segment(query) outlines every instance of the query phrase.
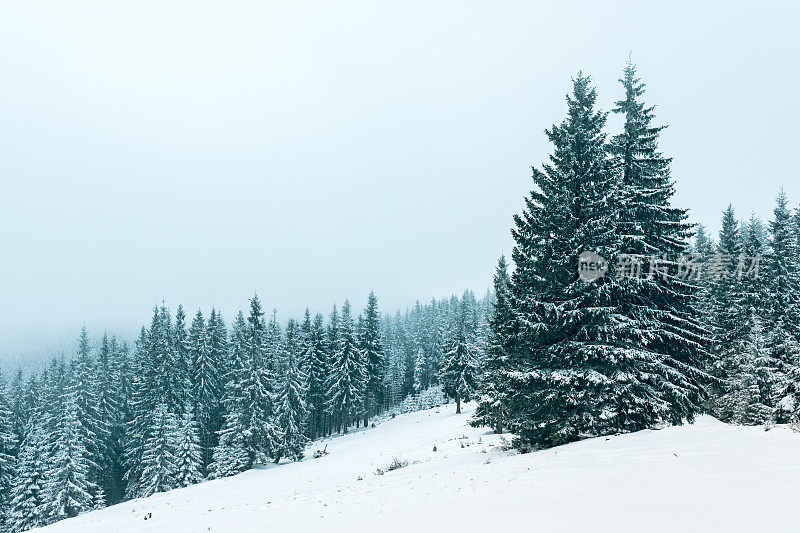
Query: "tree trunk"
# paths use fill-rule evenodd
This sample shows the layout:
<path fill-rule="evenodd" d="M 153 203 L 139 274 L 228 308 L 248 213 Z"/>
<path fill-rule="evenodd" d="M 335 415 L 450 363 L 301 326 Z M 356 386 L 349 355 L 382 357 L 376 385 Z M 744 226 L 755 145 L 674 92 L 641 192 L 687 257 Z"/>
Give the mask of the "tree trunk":
<path fill-rule="evenodd" d="M 456 403 L 457 405 L 456 414 L 460 414 L 461 412 L 461 400 L 459 396 L 456 396 Z"/>

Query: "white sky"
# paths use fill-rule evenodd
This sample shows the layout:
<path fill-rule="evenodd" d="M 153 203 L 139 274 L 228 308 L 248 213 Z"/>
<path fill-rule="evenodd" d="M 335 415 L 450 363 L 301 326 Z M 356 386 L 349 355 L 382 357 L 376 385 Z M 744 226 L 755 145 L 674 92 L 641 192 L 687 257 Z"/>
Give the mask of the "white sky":
<path fill-rule="evenodd" d="M 230 317 L 256 289 L 268 307 L 276 306 L 284 317 L 300 314 L 306 305 L 323 310 L 348 296 L 359 309 L 371 288 L 389 310 L 472 287 L 480 295 L 489 284 L 496 257 L 511 250 L 510 225 L 530 185 L 530 165 L 542 163 L 550 150 L 542 130 L 563 118 L 570 79 L 580 68 L 594 77 L 605 110 L 622 94 L 617 80 L 631 51 L 661 120 L 671 126 L 663 136 L 663 151 L 675 157 L 676 204 L 692 208 L 693 218 L 716 228 L 720 212 L 730 200 L 743 218 L 753 211 L 768 216 L 778 187 L 783 183 L 794 207 L 800 199 L 797 165 L 799 16 L 792 2 L 663 2 L 657 5 L 591 2 L 319 2 L 9 1 L 0 2 L 0 245 L 6 256 L 0 264 L 0 322 L 7 328 L 41 322 L 71 326 L 85 321 L 96 328 L 147 322 L 152 305 L 165 299 L 170 307 L 220 306 Z"/>

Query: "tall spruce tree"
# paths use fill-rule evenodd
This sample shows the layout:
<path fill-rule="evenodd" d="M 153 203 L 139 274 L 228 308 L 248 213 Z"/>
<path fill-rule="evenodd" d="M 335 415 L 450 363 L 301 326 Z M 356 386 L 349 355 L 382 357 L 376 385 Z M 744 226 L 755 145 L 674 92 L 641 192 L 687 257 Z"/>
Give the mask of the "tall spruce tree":
<path fill-rule="evenodd" d="M 729 204 L 723 213 L 721 227 L 715 253 L 711 255 L 705 266 L 704 275 L 710 302 L 707 308 L 712 340 L 711 347 L 712 356 L 708 361 L 707 370 L 718 379 L 709 382 L 710 402 L 709 407 L 712 414 L 723 420 L 728 420 L 734 415 L 729 409 L 730 403 L 723 400 L 732 385 L 726 382 L 727 377 L 738 373 L 739 352 L 748 335 L 746 328 L 749 308 L 745 300 L 742 282 L 733 276 L 734 262 L 743 254 L 743 243 L 741 227 L 736 218 L 733 207 Z"/>
<path fill-rule="evenodd" d="M 46 456 L 45 443 L 41 425 L 32 420 L 28 425 L 25 438 L 20 449 L 17 474 L 10 492 L 10 506 L 7 521 L 7 527 L 12 533 L 16 533 L 43 526 L 47 524 L 44 494 L 45 486 L 44 469 L 45 471 L 44 457 Z"/>
<path fill-rule="evenodd" d="M 685 250 L 683 213 L 670 211 L 666 203 L 671 193 L 666 164 L 656 149 L 657 129 L 650 125 L 652 113 L 637 102 L 643 88 L 630 69 L 625 74 L 626 98 L 617 108 L 626 116 L 626 131 L 614 140 L 613 159 L 610 163 L 603 129 L 607 116 L 595 109 L 596 95 L 589 78 L 579 74 L 568 97 L 568 117 L 546 132 L 555 148 L 550 163 L 532 173 L 536 189 L 529 195 L 523 215 L 516 216 L 514 259 L 516 267 L 511 283 L 516 321 L 519 329 L 510 363 L 512 392 L 507 410 L 509 427 L 518 433 L 520 445 L 551 446 L 594 435 L 651 427 L 664 421 L 675 422 L 692 418 L 698 411 L 703 392 L 701 384 L 702 373 L 696 368 L 702 349 L 702 336 L 690 308 L 690 287 L 658 275 L 645 280 L 616 275 L 619 252 L 672 252 Z M 606 276 L 588 282 L 578 277 L 578 255 L 591 249 L 610 263 Z M 648 199 L 647 184 L 661 187 Z M 623 226 L 638 232 L 621 238 Z"/>
<path fill-rule="evenodd" d="M 438 303 L 434 301 L 429 306 L 429 314 L 430 326 L 428 334 L 427 343 L 428 344 L 426 361 L 428 365 L 428 371 L 431 386 L 438 384 L 438 377 L 444 358 L 444 339 L 442 319 L 438 310 Z"/>
<path fill-rule="evenodd" d="M 186 487 L 202 481 L 203 477 L 201 472 L 202 464 L 202 453 L 199 441 L 199 428 L 193 413 L 187 410 L 181 417 L 180 424 L 175 430 L 174 438 L 175 458 L 175 485 L 179 487 Z"/>
<path fill-rule="evenodd" d="M 140 496 L 140 486 L 142 467 L 142 455 L 147 437 L 150 416 L 156 404 L 154 399 L 152 382 L 154 378 L 153 363 L 150 356 L 150 334 L 143 326 L 135 343 L 134 359 L 132 363 L 132 371 L 133 381 L 131 385 L 130 408 L 130 418 L 126 421 L 124 442 L 123 446 L 125 451 L 125 472 L 124 479 L 126 483 L 125 494 L 128 499 Z M 155 324 L 158 319 L 158 311 L 156 308 L 151 324 L 151 331 L 155 329 Z"/>
<path fill-rule="evenodd" d="M 769 227 L 771 253 L 766 257 L 765 274 L 771 302 L 766 311 L 766 320 L 769 331 L 767 338 L 768 350 L 779 366 L 775 394 L 775 417 L 778 422 L 787 422 L 797 419 L 800 414 L 800 260 L 792 218 L 785 193 L 782 189 L 778 196 Z"/>
<path fill-rule="evenodd" d="M 94 390 L 97 433 L 97 448 L 95 460 L 98 474 L 97 481 L 109 502 L 116 503 L 121 499 L 123 489 L 117 466 L 121 460 L 119 456 L 121 451 L 118 445 L 119 433 L 119 426 L 122 416 L 120 403 L 121 399 L 116 388 L 118 379 L 115 375 L 117 371 L 114 360 L 116 347 L 108 335 L 104 333 L 95 367 L 95 375 Z"/>
<path fill-rule="evenodd" d="M 191 350 L 189 345 L 185 311 L 180 304 L 177 309 L 171 338 L 172 348 L 171 353 L 172 357 L 171 366 L 169 374 L 170 388 L 172 392 L 172 399 L 170 406 L 172 413 L 181 413 L 188 409 L 194 409 L 193 389 L 191 385 L 194 372 L 192 367 Z"/>
<path fill-rule="evenodd" d="M 360 336 L 360 345 L 365 365 L 365 379 L 364 426 L 368 425 L 370 417 L 378 413 L 384 402 L 384 382 L 386 370 L 386 359 L 381 341 L 380 322 L 380 316 L 378 308 L 378 302 L 374 292 L 370 292 L 364 314 L 363 325 Z"/>
<path fill-rule="evenodd" d="M 176 475 L 177 471 L 176 456 L 176 444 L 177 422 L 174 414 L 170 413 L 165 403 L 159 403 L 152 411 L 148 434 L 142 454 L 142 470 L 139 497 L 147 497 L 158 492 L 168 491 L 177 486 Z"/>
<path fill-rule="evenodd" d="M 773 417 L 773 393 L 777 376 L 775 362 L 766 348 L 765 339 L 760 317 L 752 307 L 748 315 L 747 336 L 737 343 L 737 350 L 734 355 L 735 360 L 726 378 L 724 395 L 719 399 L 720 409 L 729 421 L 740 424 L 749 425 L 761 424 Z"/>
<path fill-rule="evenodd" d="M 247 333 L 247 323 L 243 313 L 239 312 L 233 324 L 231 335 L 231 354 L 230 367 L 227 375 L 223 401 L 225 408 L 224 422 L 219 432 L 219 443 L 214 449 L 212 461 L 208 468 L 209 476 L 213 478 L 225 477 L 239 473 L 252 467 L 256 459 L 255 451 L 251 445 L 250 416 L 248 396 L 245 387 L 250 374 L 248 370 Z"/>
<path fill-rule="evenodd" d="M 492 316 L 489 322 L 490 332 L 487 353 L 479 383 L 478 397 L 479 401 L 473 421 L 474 425 L 491 427 L 498 433 L 502 433 L 504 426 L 504 407 L 509 402 L 507 386 L 508 379 L 506 375 L 513 345 L 515 324 L 512 309 L 509 277 L 505 257 L 500 256 L 494 278 L 494 291 L 495 299 Z"/>
<path fill-rule="evenodd" d="M 215 354 L 209 342 L 208 331 L 202 312 L 198 310 L 193 320 L 188 333 L 187 343 L 192 373 L 191 386 L 194 417 L 199 425 L 199 432 L 202 468 L 204 469 L 211 459 L 215 442 L 213 435 L 218 429 L 218 424 L 216 418 L 218 418 L 217 405 L 221 398 L 222 384 L 222 378 L 219 374 L 220 368 L 219 361 L 215 360 Z"/>
<path fill-rule="evenodd" d="M 783 320 L 788 333 L 796 338 L 800 332 L 800 276 L 798 266 L 800 260 L 795 228 L 785 192 L 781 190 L 776 200 L 776 206 L 773 211 L 773 218 L 769 224 L 769 238 L 770 252 L 765 262 L 765 273 L 772 297 L 772 304 L 767 310 L 769 325 L 773 328 L 777 326 L 779 321 Z"/>
<path fill-rule="evenodd" d="M 107 447 L 110 437 L 110 424 L 104 420 L 100 410 L 101 406 L 97 395 L 99 375 L 92 355 L 86 328 L 83 327 L 80 334 L 78 352 L 73 365 L 72 375 L 68 388 L 68 392 L 75 405 L 76 411 L 75 415 L 79 426 L 79 437 L 82 441 L 81 445 L 86 450 L 84 461 L 87 467 L 87 487 L 94 499 L 102 489 L 100 485 L 103 476 L 102 465 L 107 454 Z"/>
<path fill-rule="evenodd" d="M 346 433 L 349 425 L 356 421 L 360 413 L 359 407 L 362 401 L 362 385 L 365 379 L 363 359 L 357 341 L 349 302 L 345 300 L 338 323 L 336 339 L 337 343 L 331 366 L 331 372 L 328 381 L 329 410 L 333 417 L 335 426 L 341 431 Z"/>
<path fill-rule="evenodd" d="M 680 258 L 688 253 L 692 226 L 687 221 L 687 211 L 669 204 L 674 192 L 670 169 L 671 159 L 660 153 L 659 136 L 666 127 L 654 125 L 654 106 L 647 106 L 642 100 L 646 86 L 637 75 L 635 66 L 629 62 L 620 81 L 625 91 L 625 98 L 617 102 L 613 111 L 625 118 L 622 134 L 615 135 L 608 146 L 616 176 L 616 230 L 620 236 L 620 250 L 625 254 L 642 255 L 646 276 L 634 279 L 625 276 L 620 282 L 615 305 L 630 322 L 630 326 L 614 324 L 617 346 L 627 349 L 633 377 L 616 380 L 622 393 L 616 405 L 618 430 L 627 431 L 640 429 L 654 423 L 657 417 L 678 423 L 685 417 L 691 419 L 696 412 L 702 393 L 699 369 L 707 358 L 707 336 L 702 326 L 702 319 L 696 307 L 699 288 L 693 280 L 678 276 Z M 660 390 L 670 409 L 657 414 L 639 407 L 650 398 L 651 390 Z M 679 385 L 673 394 L 663 392 L 671 389 L 670 385 Z M 651 379 L 652 371 L 661 377 Z M 649 407 L 655 407 L 659 402 L 654 400 Z"/>
<path fill-rule="evenodd" d="M 329 316 L 329 321 L 326 328 L 326 337 L 325 350 L 328 363 L 327 366 L 327 373 L 325 377 L 325 400 L 324 433 L 328 435 L 332 434 L 336 429 L 335 415 L 332 403 L 330 383 L 334 373 L 334 365 L 339 343 L 339 312 L 335 303 Z"/>
<path fill-rule="evenodd" d="M 212 308 L 207 324 L 206 336 L 211 364 L 215 367 L 213 373 L 217 375 L 219 380 L 219 387 L 214 398 L 208 400 L 207 422 L 206 427 L 201 426 L 201 445 L 203 452 L 203 462 L 205 469 L 210 462 L 213 454 L 213 450 L 218 441 L 218 432 L 222 426 L 223 418 L 223 398 L 229 362 L 229 348 L 227 327 L 221 313 Z"/>
<path fill-rule="evenodd" d="M 317 314 L 311 323 L 310 313 L 307 309 L 303 325 L 304 335 L 303 356 L 307 370 L 307 376 L 306 405 L 309 412 L 308 435 L 312 440 L 325 434 L 325 423 L 327 400 L 327 379 L 330 371 L 325 339 L 325 334 L 322 314 Z"/>
<path fill-rule="evenodd" d="M 248 403 L 250 446 L 257 460 L 265 460 L 271 456 L 277 439 L 276 429 L 274 425 L 275 407 L 275 375 L 271 370 L 268 360 L 267 330 L 260 301 L 256 295 L 251 299 L 250 312 L 247 321 L 247 328 L 245 338 L 247 373 L 244 389 Z"/>
<path fill-rule="evenodd" d="M 301 348 L 298 328 L 294 320 L 289 320 L 283 345 L 283 353 L 281 357 L 284 372 L 282 378 L 282 385 L 277 404 L 277 425 L 279 433 L 278 442 L 273 453 L 273 457 L 276 464 L 282 457 L 294 460 L 302 459 L 304 447 L 307 441 L 304 426 L 307 420 L 308 414 L 305 402 L 307 377 L 303 373 L 299 364 L 299 357 Z"/>
<path fill-rule="evenodd" d="M 122 500 L 124 496 L 125 486 L 124 478 L 125 474 L 125 456 L 126 428 L 132 418 L 131 405 L 131 394 L 133 378 L 128 346 L 124 341 L 120 342 L 112 335 L 109 344 L 111 361 L 110 366 L 111 398 L 108 402 L 109 407 L 117 411 L 110 415 L 112 419 L 110 445 L 108 456 L 110 460 L 110 469 L 107 474 L 110 478 L 108 489 L 104 488 L 108 502 L 112 505 Z"/>
<path fill-rule="evenodd" d="M 470 334 L 468 327 L 468 311 L 469 305 L 467 300 L 463 299 L 461 303 L 461 309 L 453 331 L 450 349 L 446 354 L 440 377 L 445 393 L 456 402 L 456 413 L 461 413 L 461 407 L 462 401 L 470 401 L 475 394 L 478 376 L 478 350 Z"/>
<path fill-rule="evenodd" d="M 85 445 L 86 441 L 81 424 L 78 418 L 78 410 L 73 392 L 68 393 L 63 401 L 57 424 L 57 436 L 48 454 L 49 459 L 46 472 L 45 507 L 48 519 L 55 521 L 75 516 L 94 508 L 94 496 L 92 492 L 92 484 L 89 480 L 90 462 Z"/>
<path fill-rule="evenodd" d="M 152 420 L 161 420 L 157 411 L 164 407 L 168 417 L 173 417 L 182 411 L 184 402 L 185 381 L 180 385 L 176 379 L 169 379 L 175 369 L 181 372 L 175 342 L 176 336 L 170 313 L 166 306 L 162 305 L 154 307 L 150 328 L 142 331 L 137 342 L 135 358 L 133 362 L 133 382 L 131 387 L 130 420 L 127 424 L 126 452 L 125 457 L 127 471 L 125 475 L 127 497 L 139 497 L 157 488 L 163 490 L 159 484 L 144 478 L 145 459 L 143 454 L 152 452 L 152 446 L 158 443 L 153 440 Z"/>
<path fill-rule="evenodd" d="M 231 369 L 227 378 L 224 400 L 226 412 L 224 422 L 219 434 L 219 444 L 214 450 L 212 463 L 209 467 L 210 476 L 215 478 L 229 476 L 250 468 L 255 462 L 267 460 L 275 450 L 278 439 L 278 433 L 274 423 L 275 396 L 273 390 L 275 379 L 265 364 L 265 327 L 264 315 L 259 298 L 255 295 L 250 302 L 250 313 L 246 321 L 242 313 L 237 316 L 232 335 Z"/>

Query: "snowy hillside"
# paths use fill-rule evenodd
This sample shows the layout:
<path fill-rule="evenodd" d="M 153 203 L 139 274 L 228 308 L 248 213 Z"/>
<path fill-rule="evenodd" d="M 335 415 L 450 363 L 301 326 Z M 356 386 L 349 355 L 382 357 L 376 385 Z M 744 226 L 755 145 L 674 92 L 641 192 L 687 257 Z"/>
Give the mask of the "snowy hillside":
<path fill-rule="evenodd" d="M 800 435 L 782 426 L 766 432 L 760 427 L 731 427 L 706 416 L 693 425 L 585 441 L 523 456 L 502 450 L 502 437 L 466 425 L 473 407 L 469 404 L 464 414 L 457 416 L 451 406 L 400 416 L 377 426 L 327 441 L 328 456 L 261 468 L 236 476 L 131 501 L 54 524 L 40 531 L 85 533 L 140 532 L 359 531 L 504 531 L 797 531 L 800 520 L 793 512 L 800 489 Z M 396 458 L 409 464 L 379 476 Z"/>

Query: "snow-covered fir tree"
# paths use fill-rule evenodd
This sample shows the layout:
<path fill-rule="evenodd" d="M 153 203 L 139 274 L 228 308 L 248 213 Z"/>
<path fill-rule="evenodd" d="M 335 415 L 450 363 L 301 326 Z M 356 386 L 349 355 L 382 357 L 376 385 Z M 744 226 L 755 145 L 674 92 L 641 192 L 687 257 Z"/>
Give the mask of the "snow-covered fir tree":
<path fill-rule="evenodd" d="M 112 357 L 112 391 L 115 398 L 113 402 L 117 410 L 117 416 L 112 427 L 112 434 L 110 455 L 112 459 L 111 474 L 114 481 L 115 488 L 106 492 L 109 503 L 113 504 L 123 499 L 126 486 L 125 480 L 126 468 L 126 451 L 127 435 L 126 430 L 132 418 L 132 384 L 134 380 L 132 369 L 132 362 L 129 356 L 129 349 L 126 342 L 119 342 L 113 335 L 110 342 Z"/>
<path fill-rule="evenodd" d="M 9 493 L 10 499 L 9 511 L 7 518 L 7 527 L 10 532 L 17 533 L 48 524 L 46 512 L 44 495 L 45 487 L 45 464 L 43 459 L 46 455 L 45 442 L 41 426 L 32 420 L 26 432 L 26 437 L 20 449 L 17 472 L 13 485 Z"/>
<path fill-rule="evenodd" d="M 247 323 L 243 313 L 239 312 L 233 324 L 231 335 L 231 353 L 230 368 L 227 376 L 223 402 L 225 407 L 224 423 L 219 433 L 219 443 L 214 449 L 212 461 L 209 467 L 209 476 L 213 478 L 225 477 L 239 473 L 252 467 L 256 459 L 256 454 L 251 443 L 249 400 L 245 386 L 251 374 L 248 370 L 247 331 Z"/>
<path fill-rule="evenodd" d="M 765 274 L 770 296 L 769 304 L 766 308 L 766 323 L 769 330 L 767 337 L 767 346 L 771 356 L 778 362 L 780 375 L 775 392 L 775 419 L 779 422 L 786 422 L 796 419 L 800 413 L 800 350 L 800 250 L 796 241 L 796 234 L 786 194 L 781 190 L 778 196 L 769 229 L 771 253 L 765 259 Z"/>
<path fill-rule="evenodd" d="M 308 413 L 305 403 L 307 376 L 303 374 L 299 364 L 299 357 L 301 349 L 298 327 L 293 320 L 289 320 L 283 345 L 283 354 L 281 358 L 283 365 L 282 385 L 277 404 L 277 426 L 279 433 L 278 440 L 273 456 L 275 462 L 279 462 L 281 458 L 296 460 L 302 459 L 304 449 L 307 439 L 304 426 L 308 418 Z"/>
<path fill-rule="evenodd" d="M 365 366 L 365 371 L 364 426 L 368 425 L 370 417 L 376 415 L 384 405 L 384 383 L 386 371 L 386 358 L 381 340 L 380 323 L 380 317 L 377 298 L 374 292 L 370 292 L 364 314 L 363 326 L 360 335 L 359 343 Z"/>
<path fill-rule="evenodd" d="M 219 434 L 219 443 L 213 454 L 212 464 L 208 467 L 211 477 L 222 477 L 235 474 L 251 467 L 254 463 L 271 457 L 278 439 L 278 432 L 274 424 L 275 395 L 273 391 L 275 378 L 266 365 L 265 326 L 260 300 L 255 296 L 251 299 L 250 314 L 246 321 L 242 313 L 238 315 L 233 329 L 231 363 L 224 398 L 226 412 L 224 422 Z"/>
<path fill-rule="evenodd" d="M 362 386 L 365 380 L 363 356 L 358 346 L 349 302 L 345 300 L 337 325 L 336 348 L 331 363 L 331 370 L 328 380 L 328 409 L 334 420 L 334 426 L 340 431 L 347 432 L 348 427 L 358 419 L 363 399 L 362 392 Z"/>
<path fill-rule="evenodd" d="M 208 357 L 210 361 L 209 376 L 215 375 L 218 382 L 218 388 L 215 392 L 212 387 L 207 389 L 216 393 L 214 397 L 208 397 L 202 401 L 196 398 L 197 405 L 205 407 L 199 411 L 198 422 L 200 426 L 200 436 L 203 453 L 203 464 L 206 469 L 212 458 L 213 451 L 218 441 L 218 432 L 222 426 L 223 418 L 223 396 L 229 360 L 228 332 L 222 313 L 212 308 L 206 326 L 206 340 L 208 348 Z"/>
<path fill-rule="evenodd" d="M 775 362 L 766 348 L 764 334 L 760 319 L 754 308 L 749 313 L 746 339 L 738 343 L 735 363 L 726 377 L 725 392 L 719 401 L 729 421 L 747 425 L 760 424 L 772 418 L 773 392 L 777 377 Z"/>
<path fill-rule="evenodd" d="M 85 445 L 86 441 L 81 424 L 78 419 L 78 411 L 74 394 L 68 393 L 63 401 L 56 425 L 57 437 L 48 453 L 48 461 L 45 472 L 45 510 L 48 519 L 54 521 L 75 516 L 93 509 L 94 505 L 92 490 L 94 488 L 88 478 L 90 467 L 90 460 Z"/>
<path fill-rule="evenodd" d="M 140 497 L 146 497 L 158 492 L 168 491 L 177 486 L 176 436 L 178 427 L 175 415 L 169 412 L 166 403 L 160 403 L 153 409 L 148 430 L 148 436 L 145 442 L 142 457 L 140 488 L 139 493 Z"/>
<path fill-rule="evenodd" d="M 143 327 L 135 344 L 130 402 L 130 419 L 126 421 L 124 442 L 125 458 L 125 472 L 124 479 L 126 484 L 125 495 L 128 498 L 138 497 L 140 493 L 140 484 L 143 452 L 148 429 L 149 417 L 156 404 L 153 399 L 150 387 L 152 376 L 151 364 L 148 351 L 149 339 L 148 331 Z M 153 322 L 158 318 L 155 314 Z"/>
<path fill-rule="evenodd" d="M 478 377 L 478 361 L 479 351 L 474 341 L 471 337 L 468 327 L 468 314 L 469 304 L 465 298 L 461 303 L 461 310 L 452 333 L 450 348 L 445 355 L 445 360 L 440 377 L 445 393 L 456 402 L 456 413 L 461 413 L 461 407 L 462 401 L 470 401 L 474 395 L 476 390 Z"/>
<path fill-rule="evenodd" d="M 199 428 L 192 411 L 187 410 L 182 416 L 174 434 L 175 462 L 175 485 L 180 488 L 201 482 L 203 478 L 201 471 L 202 465 L 202 452 L 199 441 Z"/>
<path fill-rule="evenodd" d="M 654 125 L 654 107 L 644 104 L 645 85 L 638 76 L 635 66 L 629 62 L 620 81 L 626 96 L 617 102 L 613 112 L 625 118 L 623 131 L 612 138 L 609 147 L 617 191 L 609 196 L 615 200 L 616 231 L 620 237 L 620 251 L 625 254 L 640 254 L 653 259 L 645 259 L 643 267 L 648 273 L 639 279 L 623 275 L 610 301 L 626 318 L 611 318 L 611 335 L 605 337 L 598 329 L 600 340 L 625 349 L 626 361 L 617 367 L 628 375 L 628 379 L 616 379 L 619 397 L 614 407 L 617 430 L 630 431 L 648 427 L 659 419 L 678 423 L 685 417 L 691 419 L 697 411 L 702 394 L 700 367 L 707 356 L 707 339 L 695 306 L 698 288 L 690 281 L 674 275 L 658 275 L 659 269 L 678 270 L 677 259 L 689 251 L 690 225 L 687 221 L 687 210 L 670 205 L 674 190 L 670 170 L 670 160 L 659 151 L 659 135 L 667 127 Z M 653 399 L 652 391 L 657 391 L 668 407 Z"/>
<path fill-rule="evenodd" d="M 179 305 L 176 311 L 175 320 L 172 330 L 171 342 L 172 348 L 171 352 L 172 358 L 170 362 L 171 368 L 169 374 L 170 390 L 172 394 L 169 404 L 173 412 L 178 413 L 194 407 L 193 392 L 191 385 L 193 374 L 191 352 L 189 344 L 185 312 L 182 305 Z"/>
<path fill-rule="evenodd" d="M 731 404 L 720 401 L 726 393 L 727 387 L 725 383 L 726 376 L 736 374 L 739 361 L 739 350 L 748 335 L 746 328 L 749 308 L 745 300 L 742 281 L 734 278 L 731 274 L 734 261 L 738 260 L 743 251 L 743 242 L 741 229 L 735 215 L 734 209 L 730 203 L 722 215 L 722 222 L 715 253 L 709 256 L 704 273 L 709 301 L 705 309 L 708 314 L 707 319 L 711 332 L 711 356 L 706 366 L 710 373 L 717 378 L 708 384 L 710 395 L 709 408 L 713 414 L 723 420 L 728 420 L 733 414 L 725 408 Z"/>
<path fill-rule="evenodd" d="M 504 408 L 509 402 L 507 385 L 508 379 L 506 374 L 509 370 L 510 355 L 513 345 L 515 324 L 512 309 L 509 277 L 505 257 L 500 256 L 494 278 L 494 290 L 495 298 L 492 317 L 489 321 L 490 331 L 487 350 L 487 356 L 482 366 L 477 397 L 479 401 L 472 424 L 492 427 L 496 432 L 501 433 L 504 427 Z"/>
<path fill-rule="evenodd" d="M 210 461 L 216 439 L 213 438 L 214 432 L 218 430 L 218 421 L 217 404 L 221 401 L 222 391 L 222 376 L 220 376 L 220 362 L 215 359 L 208 337 L 208 330 L 201 310 L 197 310 L 189 330 L 187 340 L 187 347 L 191 364 L 191 408 L 199 427 L 201 447 L 201 468 L 205 468 Z"/>
<path fill-rule="evenodd" d="M 437 303 L 434 299 L 428 306 L 428 319 L 430 323 L 426 340 L 427 347 L 426 354 L 426 361 L 428 365 L 428 374 L 431 385 L 436 385 L 438 382 L 438 374 L 444 359 L 444 341 L 443 320 Z"/>
<path fill-rule="evenodd" d="M 99 484 L 102 476 L 100 469 L 102 463 L 107 456 L 107 451 L 106 447 L 110 438 L 110 424 L 104 420 L 99 410 L 101 406 L 96 393 L 98 389 L 99 374 L 93 360 L 87 332 L 85 326 L 81 331 L 77 356 L 74 361 L 68 391 L 75 404 L 76 416 L 80 429 L 80 437 L 83 441 L 82 446 L 87 450 L 84 458 L 87 468 L 88 488 L 93 498 L 101 489 Z"/>
<path fill-rule="evenodd" d="M 326 430 L 327 380 L 330 371 L 325 339 L 325 334 L 322 315 L 317 313 L 312 323 L 309 312 L 307 309 L 303 325 L 304 338 L 302 347 L 303 351 L 302 355 L 307 372 L 306 405 L 309 415 L 307 429 L 309 438 L 314 439 L 324 434 Z"/>
<path fill-rule="evenodd" d="M 248 432 L 251 450 L 255 454 L 254 460 L 265 460 L 271 456 L 277 439 L 277 430 L 274 425 L 275 407 L 275 376 L 270 367 L 266 330 L 263 311 L 257 295 L 251 299 L 250 313 L 247 319 L 247 327 L 245 333 L 246 375 L 244 386 L 249 421 Z"/>
<path fill-rule="evenodd" d="M 97 482 L 108 501 L 115 503 L 121 499 L 123 492 L 122 480 L 119 469 L 121 450 L 119 444 L 122 415 L 120 403 L 120 397 L 116 388 L 118 381 L 116 374 L 118 368 L 115 364 L 116 350 L 116 343 L 105 334 L 102 339 L 95 367 L 94 395 L 96 403 L 95 407 L 97 432 L 97 449 L 95 462 L 97 466 Z"/>
<path fill-rule="evenodd" d="M 657 147 L 658 128 L 651 125 L 652 113 L 639 100 L 643 87 L 629 66 L 623 80 L 627 97 L 616 108 L 626 118 L 625 132 L 613 140 L 611 162 L 604 132 L 606 114 L 595 109 L 596 94 L 588 77 L 579 74 L 574 80 L 566 119 L 546 132 L 555 149 L 543 170 L 533 169 L 535 189 L 527 199 L 524 212 L 516 217 L 514 259 L 516 269 L 511 281 L 515 316 L 519 331 L 513 347 L 510 402 L 507 408 L 509 426 L 518 433 L 520 445 L 550 446 L 604 433 L 642 429 L 665 421 L 676 422 L 696 416 L 703 393 L 698 366 L 703 349 L 701 332 L 690 307 L 691 288 L 657 275 L 643 281 L 615 274 L 619 252 L 683 251 L 686 228 L 681 222 L 686 215 L 665 205 L 671 194 L 667 160 L 660 156 Z M 587 283 L 578 276 L 578 255 L 585 250 L 593 250 L 610 263 L 606 276 Z M 648 187 L 657 188 L 649 198 Z"/>

